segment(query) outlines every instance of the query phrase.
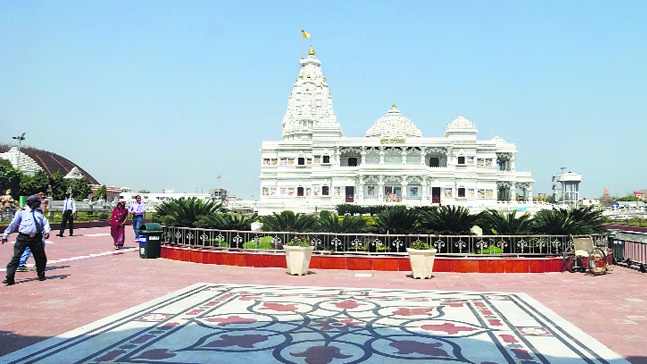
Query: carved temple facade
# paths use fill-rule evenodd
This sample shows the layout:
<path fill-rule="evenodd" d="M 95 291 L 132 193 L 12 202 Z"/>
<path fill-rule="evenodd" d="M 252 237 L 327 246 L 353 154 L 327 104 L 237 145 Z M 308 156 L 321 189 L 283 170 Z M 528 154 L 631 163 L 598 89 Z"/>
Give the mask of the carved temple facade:
<path fill-rule="evenodd" d="M 308 57 L 300 60 L 301 67 L 288 101 L 288 107 L 282 123 L 282 141 L 263 141 L 261 149 L 260 199 L 258 205 L 258 214 L 263 215 L 288 209 L 297 212 L 313 212 L 324 209 L 334 210 L 336 205 L 347 203 L 363 205 L 402 204 L 410 206 L 418 206 L 434 204 L 460 205 L 477 210 L 495 208 L 503 202 L 516 203 L 518 198 L 528 203 L 532 203 L 532 187 L 534 180 L 530 172 L 517 172 L 515 166 L 516 146 L 497 136 L 488 140 L 478 140 L 476 125 L 461 115 L 447 124 L 443 137 L 424 137 L 419 129 L 394 106 L 368 129 L 364 137 L 346 137 L 333 111 L 332 98 L 319 61 L 311 47 Z"/>

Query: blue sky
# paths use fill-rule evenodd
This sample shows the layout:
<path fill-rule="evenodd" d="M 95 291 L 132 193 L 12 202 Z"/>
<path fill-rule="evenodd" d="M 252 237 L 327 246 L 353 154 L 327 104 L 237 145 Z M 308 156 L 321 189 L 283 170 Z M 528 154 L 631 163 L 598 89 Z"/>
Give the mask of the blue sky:
<path fill-rule="evenodd" d="M 79 164 L 103 184 L 155 191 L 173 187 L 178 192 L 203 192 L 219 186 L 242 198 L 259 197 L 260 143 L 281 138 L 281 124 L 293 82 L 299 71 L 302 28 L 313 35 L 303 46 L 313 45 L 331 90 L 336 115 L 346 136 L 363 136 L 367 129 L 394 104 L 428 137 L 441 137 L 447 124 L 460 113 L 477 125 L 479 140 L 498 136 L 517 145 L 517 171 L 531 171 L 536 180 L 533 193 L 550 193 L 552 176 L 563 168 L 582 174 L 581 197 L 599 198 L 607 185 L 612 196 L 623 196 L 647 187 L 645 119 L 647 108 L 647 1 L 86 1 L 4 1 L 0 2 L 0 143 L 13 144 L 11 137 L 27 132 L 24 144 L 60 154 Z"/>

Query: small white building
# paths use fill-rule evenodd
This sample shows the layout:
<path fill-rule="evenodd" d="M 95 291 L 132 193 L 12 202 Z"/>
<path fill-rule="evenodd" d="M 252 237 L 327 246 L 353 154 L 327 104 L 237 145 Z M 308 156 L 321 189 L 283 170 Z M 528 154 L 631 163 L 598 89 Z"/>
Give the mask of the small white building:
<path fill-rule="evenodd" d="M 198 193 L 186 193 L 170 192 L 152 193 L 148 192 L 144 193 L 140 192 L 132 192 L 128 189 L 121 189 L 126 191 L 120 192 L 119 199 L 126 200 L 126 207 L 130 206 L 130 204 L 136 201 L 136 196 L 140 194 L 142 201 L 146 206 L 146 211 L 154 211 L 156 207 L 165 202 L 175 199 L 186 198 L 184 199 L 195 198 L 205 201 L 210 201 L 214 199 L 210 194 Z"/>
<path fill-rule="evenodd" d="M 579 186 L 582 181 L 582 175 L 574 172 L 562 172 L 553 176 L 553 199 L 556 203 L 568 205 L 577 205 L 580 200 L 579 193 Z"/>
<path fill-rule="evenodd" d="M 516 171 L 515 158 L 517 151 L 514 145 L 497 136 L 487 140 L 478 140 L 476 125 L 461 115 L 447 124 L 442 137 L 424 137 L 415 124 L 398 110 L 395 105 L 369 127 L 363 137 L 345 137 L 333 111 L 332 98 L 319 61 L 311 46 L 308 57 L 299 61 L 301 67 L 288 100 L 287 110 L 282 123 L 282 141 L 263 141 L 261 149 L 260 199 L 258 205 L 259 216 L 288 209 L 297 212 L 312 212 L 323 209 L 334 210 L 336 205 L 343 204 L 373 205 L 394 204 L 417 206 L 433 204 L 460 205 L 477 210 L 505 206 L 509 209 L 532 210 L 532 186 L 534 180 L 530 172 Z M 517 202 L 518 194 L 523 201 Z"/>

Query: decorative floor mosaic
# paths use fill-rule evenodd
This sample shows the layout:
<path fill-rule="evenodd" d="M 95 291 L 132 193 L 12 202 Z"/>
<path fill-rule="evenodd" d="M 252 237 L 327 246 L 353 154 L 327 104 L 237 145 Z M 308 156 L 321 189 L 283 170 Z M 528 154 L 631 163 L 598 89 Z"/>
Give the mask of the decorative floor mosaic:
<path fill-rule="evenodd" d="M 1 363 L 304 363 L 310 364 L 427 362 L 450 363 L 628 363 L 619 356 L 527 295 L 521 294 L 397 290 L 203 284 L 197 284 L 0 358 Z"/>

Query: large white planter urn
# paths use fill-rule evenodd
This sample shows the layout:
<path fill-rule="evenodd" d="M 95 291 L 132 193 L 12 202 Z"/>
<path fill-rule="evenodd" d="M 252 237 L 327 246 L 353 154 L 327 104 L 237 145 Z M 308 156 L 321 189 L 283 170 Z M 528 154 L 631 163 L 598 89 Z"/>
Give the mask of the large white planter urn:
<path fill-rule="evenodd" d="M 312 246 L 307 247 L 291 246 L 283 246 L 286 256 L 287 266 L 287 270 L 288 274 L 293 275 L 305 275 L 308 271 L 309 265 L 314 247 Z"/>
<path fill-rule="evenodd" d="M 428 279 L 432 277 L 432 274 L 435 257 L 437 251 L 436 249 L 422 250 L 408 248 L 407 251 L 409 256 L 412 272 L 413 278 L 417 278 Z"/>

